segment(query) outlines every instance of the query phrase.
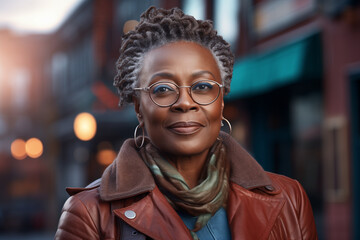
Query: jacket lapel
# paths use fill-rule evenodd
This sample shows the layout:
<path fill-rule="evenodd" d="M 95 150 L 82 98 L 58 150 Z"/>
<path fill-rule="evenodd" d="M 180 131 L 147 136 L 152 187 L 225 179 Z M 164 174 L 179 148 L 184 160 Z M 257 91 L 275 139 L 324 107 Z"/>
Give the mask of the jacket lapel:
<path fill-rule="evenodd" d="M 235 183 L 247 189 L 251 189 L 259 187 L 268 186 L 273 185 L 271 180 L 261 166 L 257 162 L 245 149 L 240 146 L 238 142 L 229 135 L 221 131 L 219 137 L 223 140 L 223 143 L 226 148 L 226 159 L 230 162 L 231 168 L 230 177 L 230 181 Z"/>
<path fill-rule="evenodd" d="M 102 200 L 107 201 L 120 200 L 139 195 L 140 194 L 152 191 L 155 187 L 155 182 L 149 169 L 141 158 L 135 145 L 133 139 L 126 140 L 121 148 L 117 157 L 112 164 L 107 167 L 102 175 L 100 187 L 100 195 Z"/>
<path fill-rule="evenodd" d="M 236 240 L 245 239 L 259 239 L 257 240 L 267 239 L 273 226 L 285 203 L 285 199 L 278 197 L 270 197 L 266 195 L 258 194 L 243 188 L 236 184 L 232 183 L 229 195 L 227 211 L 230 228 L 232 232 L 232 239 Z"/>
<path fill-rule="evenodd" d="M 179 216 L 161 193 L 156 186 L 153 191 L 140 200 L 126 207 L 112 210 L 115 214 L 132 227 L 153 239 L 160 240 L 164 240 L 173 239 L 176 235 L 176 239 L 192 240 L 192 238 L 189 231 Z"/>
<path fill-rule="evenodd" d="M 103 173 L 100 186 L 100 195 L 102 200 L 109 201 L 124 199 L 144 193 L 149 192 L 155 188 L 155 182 L 149 169 L 141 158 L 135 145 L 133 139 L 128 139 L 123 144 L 117 157 L 114 161 Z M 248 153 L 229 135 L 221 131 L 219 136 L 223 141 L 226 148 L 226 156 L 231 166 L 230 181 L 235 183 L 247 189 L 250 189 L 272 185 L 272 182 L 265 172 L 252 156 Z M 150 140 L 146 138 L 146 143 Z"/>
<path fill-rule="evenodd" d="M 146 194 L 146 196 L 128 206 L 115 209 L 114 213 L 129 225 L 154 239 L 172 239 L 175 235 L 177 239 L 192 239 L 189 231 L 179 216 L 156 186 L 154 180 L 150 171 L 139 155 L 132 139 L 124 142 L 116 160 L 105 170 L 101 180 L 100 189 L 100 198 L 105 201 L 110 201 L 123 200 Z M 227 208 L 229 224 L 232 231 L 236 231 L 236 235 L 232 232 L 233 239 L 266 239 L 270 232 L 272 227 L 284 204 L 285 200 L 278 197 L 269 197 L 265 194 L 259 194 L 255 193 L 250 189 L 258 189 L 266 192 L 271 195 L 277 195 L 281 190 L 277 189 L 267 174 L 255 160 L 230 136 L 224 133 L 220 133 L 219 137 L 222 139 L 227 151 L 227 157 L 231 166 L 230 178 L 231 186 Z M 127 216 L 126 211 L 132 211 L 137 215 L 133 218 Z M 238 232 L 240 228 L 244 232 Z"/>

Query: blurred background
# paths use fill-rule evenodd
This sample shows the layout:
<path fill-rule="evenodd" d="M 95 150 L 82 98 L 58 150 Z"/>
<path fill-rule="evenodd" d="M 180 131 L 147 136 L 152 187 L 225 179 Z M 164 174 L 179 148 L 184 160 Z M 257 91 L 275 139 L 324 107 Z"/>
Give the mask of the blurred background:
<path fill-rule="evenodd" d="M 230 94 L 226 98 L 225 116 L 232 122 L 234 136 L 258 161 L 265 169 L 298 179 L 307 191 L 313 207 L 320 239 L 360 239 L 360 24 L 360 0 L 102 0 L 59 0 L 55 1 L 27 0 L 0 1 L 0 239 L 53 239 L 62 206 L 68 196 L 65 191 L 66 186 L 83 186 L 100 177 L 103 171 L 113 160 L 123 141 L 132 136 L 137 120 L 132 107 L 119 108 L 116 90 L 112 85 L 122 34 L 133 28 L 141 13 L 151 5 L 165 8 L 178 7 L 199 19 L 212 19 L 217 30 L 231 45 L 236 58 Z"/>

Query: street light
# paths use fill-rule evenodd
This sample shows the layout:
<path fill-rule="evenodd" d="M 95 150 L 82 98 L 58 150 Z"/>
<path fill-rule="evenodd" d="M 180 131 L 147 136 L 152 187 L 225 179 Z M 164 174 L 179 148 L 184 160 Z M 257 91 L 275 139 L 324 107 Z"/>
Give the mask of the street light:
<path fill-rule="evenodd" d="M 75 135 L 81 140 L 84 141 L 88 141 L 92 139 L 95 136 L 97 127 L 96 121 L 94 117 L 89 113 L 84 112 L 79 114 L 78 114 L 75 118 L 73 126 Z"/>

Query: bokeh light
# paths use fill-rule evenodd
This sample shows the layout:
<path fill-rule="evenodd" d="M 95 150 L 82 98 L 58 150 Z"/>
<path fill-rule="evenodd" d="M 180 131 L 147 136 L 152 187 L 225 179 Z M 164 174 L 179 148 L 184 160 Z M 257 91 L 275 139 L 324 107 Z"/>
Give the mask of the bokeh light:
<path fill-rule="evenodd" d="M 41 156 L 43 152 L 43 145 L 41 141 L 39 139 L 35 138 L 30 138 L 30 139 L 26 141 L 26 143 L 25 147 L 27 155 L 32 158 L 37 158 Z"/>
<path fill-rule="evenodd" d="M 106 166 L 112 163 L 113 161 L 116 157 L 116 153 L 113 149 L 112 144 L 109 142 L 101 142 L 98 146 L 97 160 L 100 165 L 102 165 Z"/>
<path fill-rule="evenodd" d="M 97 127 L 96 121 L 94 117 L 89 113 L 84 112 L 77 115 L 74 121 L 74 126 L 73 124 L 75 134 L 80 140 L 84 141 L 88 141 L 92 139 L 95 136 Z"/>
<path fill-rule="evenodd" d="M 136 20 L 129 20 L 125 22 L 123 29 L 124 34 L 128 33 L 130 31 L 135 29 L 135 27 L 140 23 Z"/>
<path fill-rule="evenodd" d="M 116 152 L 114 150 L 108 149 L 103 149 L 99 151 L 97 155 L 97 160 L 99 164 L 107 166 L 107 165 L 111 164 L 116 157 Z"/>
<path fill-rule="evenodd" d="M 14 158 L 18 160 L 22 160 L 27 157 L 26 152 L 26 144 L 24 140 L 20 139 L 17 139 L 13 141 L 11 145 L 11 153 Z"/>

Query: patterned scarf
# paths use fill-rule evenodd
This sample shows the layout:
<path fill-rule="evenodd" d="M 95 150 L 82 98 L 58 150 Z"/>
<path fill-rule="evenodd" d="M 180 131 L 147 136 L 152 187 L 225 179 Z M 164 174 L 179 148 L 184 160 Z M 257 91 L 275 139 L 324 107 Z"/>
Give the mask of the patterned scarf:
<path fill-rule="evenodd" d="M 150 143 L 146 144 L 140 151 L 142 158 L 152 172 L 157 185 L 161 191 L 175 210 L 184 210 L 193 216 L 198 216 L 194 229 L 191 232 L 194 239 L 197 239 L 195 232 L 201 229 L 217 211 L 220 208 L 225 206 L 228 194 L 228 186 L 229 166 L 226 161 L 226 152 L 221 140 L 217 140 L 210 150 L 207 162 L 204 167 L 204 171 L 198 185 L 194 188 L 190 189 L 182 176 L 167 160 L 162 157 L 154 146 Z"/>

